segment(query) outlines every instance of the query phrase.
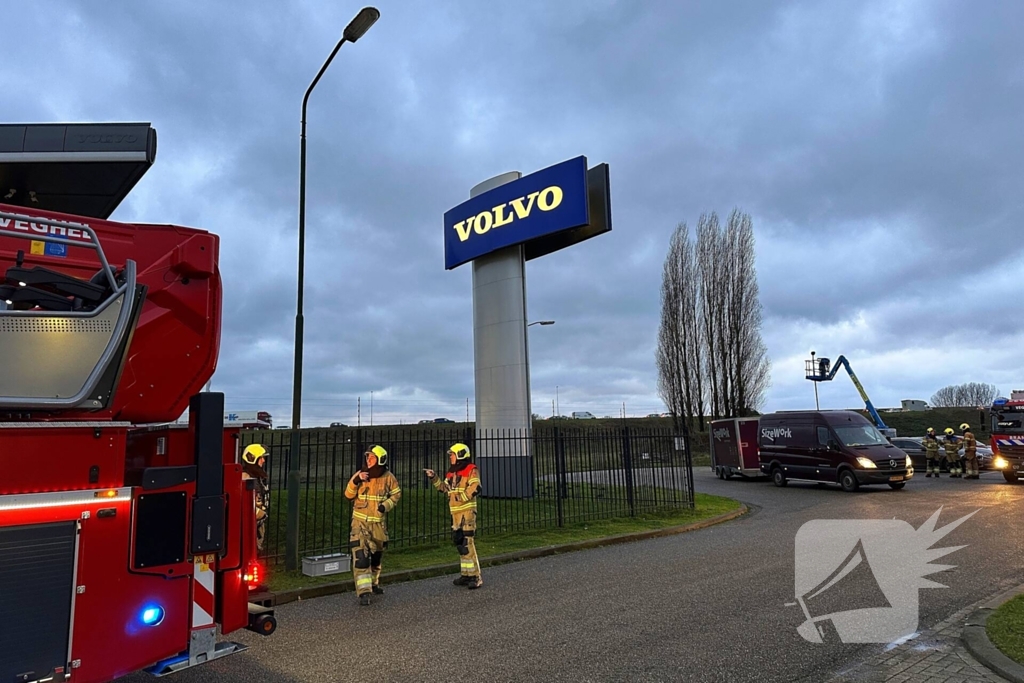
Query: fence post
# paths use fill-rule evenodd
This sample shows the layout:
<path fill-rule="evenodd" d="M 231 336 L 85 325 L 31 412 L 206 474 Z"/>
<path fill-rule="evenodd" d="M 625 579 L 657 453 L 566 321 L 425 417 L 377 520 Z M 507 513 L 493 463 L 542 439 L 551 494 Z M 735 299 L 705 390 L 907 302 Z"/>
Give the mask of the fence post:
<path fill-rule="evenodd" d="M 686 477 L 687 492 L 686 490 L 688 507 L 695 508 L 695 496 L 692 465 L 692 458 L 690 436 L 690 431 L 684 419 L 682 426 L 682 436 L 684 451 L 684 470 Z"/>
<path fill-rule="evenodd" d="M 298 540 L 299 532 L 300 458 L 300 433 L 299 429 L 292 429 L 290 437 L 290 446 L 287 457 L 288 465 L 288 473 L 287 482 L 288 498 L 286 532 L 286 551 L 285 564 L 287 570 L 293 571 L 299 569 L 299 559 Z"/>
<path fill-rule="evenodd" d="M 627 426 L 623 428 L 623 461 L 625 472 L 626 491 L 627 501 L 630 512 L 630 516 L 635 516 L 634 495 L 634 481 L 633 462 L 631 448 L 631 439 L 630 428 Z"/>
<path fill-rule="evenodd" d="M 555 427 L 553 432 L 554 440 L 556 475 L 556 498 L 557 524 L 559 528 L 564 527 L 564 506 L 563 501 L 565 490 L 565 468 L 563 447 L 563 443 L 559 428 Z"/>

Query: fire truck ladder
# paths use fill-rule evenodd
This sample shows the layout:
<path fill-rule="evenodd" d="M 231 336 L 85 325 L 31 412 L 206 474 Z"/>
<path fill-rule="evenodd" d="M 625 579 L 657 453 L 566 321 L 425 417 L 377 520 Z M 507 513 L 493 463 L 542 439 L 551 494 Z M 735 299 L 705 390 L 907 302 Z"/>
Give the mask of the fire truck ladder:
<path fill-rule="evenodd" d="M 118 273 L 110 266 L 94 229 L 76 225 L 90 240 L 80 241 L 48 234 L 30 234 L 0 229 L 0 236 L 94 250 L 102 267 L 90 281 L 81 280 L 40 266 L 22 267 L 23 253 L 19 251 L 17 264 L 0 275 L 0 346 L 4 351 L 3 371 L 0 375 L 0 408 L 65 410 L 79 408 L 100 409 L 106 406 L 116 385 L 145 292 L 136 287 L 136 262 L 128 259 Z M 65 229 L 67 224 L 16 214 L 0 212 L 0 218 Z"/>
<path fill-rule="evenodd" d="M 839 369 L 844 367 L 865 404 L 867 410 L 880 432 L 887 436 L 896 436 L 895 431 L 886 425 L 873 405 L 864 388 L 853 371 L 847 359 L 841 355 L 836 361 L 834 366 L 830 366 L 830 359 L 822 357 L 815 358 L 805 361 L 805 376 L 808 381 L 821 382 L 833 380 Z"/>

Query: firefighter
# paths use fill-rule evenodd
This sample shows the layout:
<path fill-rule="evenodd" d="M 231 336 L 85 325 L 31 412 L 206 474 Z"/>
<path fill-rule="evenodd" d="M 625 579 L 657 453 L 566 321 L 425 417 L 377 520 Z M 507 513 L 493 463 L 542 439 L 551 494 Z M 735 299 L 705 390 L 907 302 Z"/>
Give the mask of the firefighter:
<path fill-rule="evenodd" d="M 943 444 L 951 478 L 961 478 L 961 468 L 959 455 L 960 445 L 956 439 L 952 428 L 945 428 L 945 438 Z"/>
<path fill-rule="evenodd" d="M 977 442 L 967 423 L 959 425 L 963 435 L 963 443 L 966 472 L 964 478 L 969 479 L 979 479 L 980 477 L 977 456 Z"/>
<path fill-rule="evenodd" d="M 353 506 L 349 546 L 353 553 L 353 576 L 360 606 L 369 606 L 371 594 L 383 594 L 384 590 L 379 585 L 383 552 L 387 545 L 386 514 L 395 508 L 401 496 L 401 489 L 395 476 L 389 471 L 387 450 L 376 444 L 365 453 L 365 466 L 354 474 L 346 486 L 345 497 L 353 502 Z"/>
<path fill-rule="evenodd" d="M 264 551 L 268 523 L 270 499 L 269 478 L 266 466 L 268 452 L 265 447 L 260 444 L 251 444 L 244 449 L 242 456 L 243 466 L 243 479 L 255 481 L 254 500 L 255 506 L 257 551 Z"/>
<path fill-rule="evenodd" d="M 477 497 L 481 492 L 479 471 L 472 461 L 469 447 L 461 443 L 455 443 L 448 451 L 450 467 L 444 478 L 437 477 L 435 472 L 429 469 L 423 470 L 437 490 L 447 495 L 449 507 L 452 518 L 452 539 L 460 556 L 461 572 L 460 577 L 454 581 L 455 585 L 466 586 L 470 589 L 480 588 L 483 584 L 475 543 L 475 531 L 477 527 Z"/>
<path fill-rule="evenodd" d="M 940 444 L 935 435 L 935 430 L 932 428 L 928 428 L 926 435 L 923 440 L 923 445 L 926 451 L 926 458 L 927 468 L 926 479 L 933 476 L 940 477 L 940 455 L 939 457 Z"/>

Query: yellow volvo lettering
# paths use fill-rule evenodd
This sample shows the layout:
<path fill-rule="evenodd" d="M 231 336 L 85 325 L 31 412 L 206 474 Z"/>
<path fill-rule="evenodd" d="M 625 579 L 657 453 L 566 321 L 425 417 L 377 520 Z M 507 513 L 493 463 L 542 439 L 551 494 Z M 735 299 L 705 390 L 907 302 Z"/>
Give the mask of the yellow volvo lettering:
<path fill-rule="evenodd" d="M 562 201 L 563 195 L 561 188 L 554 186 L 550 186 L 542 191 L 539 196 L 537 201 L 538 207 L 543 211 L 550 211 L 558 207 Z"/>
<path fill-rule="evenodd" d="M 468 240 L 472 232 L 483 236 L 493 228 L 498 228 L 509 224 L 516 220 L 521 220 L 529 217 L 535 205 L 542 211 L 548 212 L 558 208 L 562 202 L 564 197 L 563 190 L 557 186 L 549 186 L 541 191 L 537 191 L 494 207 L 488 211 L 484 211 L 457 223 L 453 226 L 461 243 Z M 507 211 L 510 206 L 513 212 Z"/>
<path fill-rule="evenodd" d="M 489 231 L 492 225 L 492 215 L 490 211 L 485 211 L 478 214 L 475 218 L 476 224 L 474 229 L 476 233 L 482 235 Z"/>

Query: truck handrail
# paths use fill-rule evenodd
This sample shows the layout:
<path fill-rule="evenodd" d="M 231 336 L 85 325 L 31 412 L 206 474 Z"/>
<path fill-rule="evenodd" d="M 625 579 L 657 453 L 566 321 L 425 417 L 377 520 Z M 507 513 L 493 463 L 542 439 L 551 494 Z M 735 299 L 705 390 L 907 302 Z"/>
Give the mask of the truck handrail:
<path fill-rule="evenodd" d="M 90 235 L 90 242 L 72 240 L 54 235 L 26 234 L 10 230 L 0 229 L 0 236 L 56 243 L 95 250 L 102 270 L 109 283 L 111 294 L 91 311 L 34 311 L 0 310 L 0 319 L 15 318 L 34 320 L 96 319 L 103 315 L 120 300 L 120 307 L 108 341 L 79 389 L 71 396 L 18 396 L 0 395 L 0 407 L 65 409 L 80 407 L 96 388 L 125 338 L 136 304 L 136 263 L 130 259 L 126 260 L 123 272 L 123 284 L 119 284 L 103 250 L 95 230 L 85 225 L 77 224 L 73 227 Z M 69 224 L 38 217 L 0 211 L 0 218 L 68 229 Z"/>

